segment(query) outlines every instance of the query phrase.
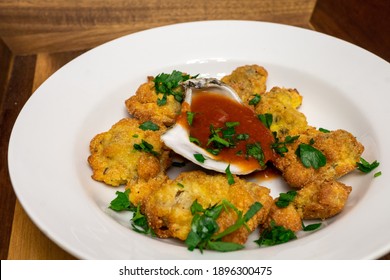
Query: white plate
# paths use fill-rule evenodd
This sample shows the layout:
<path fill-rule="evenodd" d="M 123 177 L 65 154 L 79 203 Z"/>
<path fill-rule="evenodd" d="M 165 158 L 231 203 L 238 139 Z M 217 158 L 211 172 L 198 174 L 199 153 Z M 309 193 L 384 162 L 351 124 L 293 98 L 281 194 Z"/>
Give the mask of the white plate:
<path fill-rule="evenodd" d="M 18 198 L 29 215 L 44 233 L 66 250 L 77 257 L 85 259 L 367 259 L 376 258 L 390 251 L 390 190 L 389 186 L 390 135 L 387 122 L 389 118 L 390 66 L 387 62 L 360 48 L 340 40 L 313 31 L 271 23 L 236 21 L 214 21 L 181 24 L 148 30 L 120 38 L 93 49 L 67 64 L 47 80 L 31 97 L 21 112 L 14 126 L 9 145 L 9 171 Z M 275 85 L 298 89 L 304 98 L 302 109 L 311 125 L 331 129 L 343 128 L 353 133 L 367 147 L 363 155 L 368 161 L 379 160 L 383 175 L 373 179 L 373 173 L 366 175 L 354 172 L 343 179 L 353 190 L 344 211 L 336 217 L 327 221 L 322 229 L 285 244 L 266 248 L 257 248 L 253 242 L 248 242 L 246 250 L 229 253 L 206 252 L 202 255 L 197 251 L 189 252 L 183 244 L 170 240 L 160 240 L 138 234 L 129 229 L 128 216 L 115 214 L 106 208 L 115 195 L 116 189 L 91 180 L 91 171 L 87 163 L 89 141 L 96 134 L 107 130 L 118 120 L 127 115 L 124 102 L 148 76 L 176 69 L 190 73 L 221 77 L 241 65 L 254 63 L 264 66 L 269 72 L 268 89 Z M 278 195 L 282 182 L 275 180 L 262 183 L 272 188 L 272 195 Z"/>

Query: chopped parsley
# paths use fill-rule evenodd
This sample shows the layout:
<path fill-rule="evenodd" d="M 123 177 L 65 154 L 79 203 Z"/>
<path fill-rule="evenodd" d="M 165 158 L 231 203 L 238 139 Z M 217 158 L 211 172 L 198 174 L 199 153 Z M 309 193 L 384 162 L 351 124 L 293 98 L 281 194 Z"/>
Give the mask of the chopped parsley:
<path fill-rule="evenodd" d="M 271 127 L 273 121 L 273 117 L 272 114 L 268 113 L 264 113 L 266 114 L 258 114 L 257 117 L 268 129 Z"/>
<path fill-rule="evenodd" d="M 139 127 L 141 129 L 145 131 L 148 130 L 154 131 L 158 131 L 160 129 L 159 126 L 151 121 L 145 121 L 147 122 L 143 122 Z"/>
<path fill-rule="evenodd" d="M 117 191 L 116 193 L 117 197 L 111 201 L 109 208 L 115 211 L 123 211 L 125 210 L 130 211 L 134 211 L 135 209 L 135 207 L 130 203 L 129 199 L 130 189 L 128 189 L 123 192 Z"/>
<path fill-rule="evenodd" d="M 229 186 L 230 185 L 231 185 L 235 183 L 234 178 L 230 170 L 230 163 L 225 170 Z"/>
<path fill-rule="evenodd" d="M 246 224 L 262 207 L 262 203 L 256 202 L 251 205 L 248 211 L 243 216 L 243 212 L 239 210 L 227 200 L 222 200 L 222 203 L 218 205 L 214 205 L 206 209 L 205 209 L 195 199 L 190 209 L 193 216 L 191 224 L 191 230 L 186 238 L 185 243 L 190 251 L 193 251 L 197 247 L 202 253 L 204 249 L 213 250 L 223 252 L 235 251 L 244 248 L 243 245 L 232 242 L 227 242 L 221 241 L 222 238 L 244 226 L 249 230 L 248 226 Z M 233 210 L 237 215 L 237 219 L 234 224 L 217 234 L 219 230 L 219 226 L 216 221 L 223 210 L 228 211 L 229 208 Z"/>
<path fill-rule="evenodd" d="M 154 148 L 153 145 L 142 139 L 142 142 L 139 144 L 135 144 L 133 145 L 134 149 L 138 150 L 139 151 L 143 151 L 149 153 L 150 153 L 155 156 L 159 156 L 159 153 L 158 153 L 152 149 Z"/>
<path fill-rule="evenodd" d="M 360 162 L 357 162 L 357 169 L 362 172 L 364 173 L 368 173 L 375 169 L 376 168 L 381 164 L 377 161 L 376 160 L 371 163 L 370 163 L 364 159 L 365 158 L 360 157 Z"/>
<path fill-rule="evenodd" d="M 255 106 L 260 102 L 261 98 L 262 97 L 258 94 L 254 94 L 254 97 L 250 100 L 249 101 L 249 105 L 253 105 Z"/>
<path fill-rule="evenodd" d="M 195 137 L 190 136 L 189 139 L 189 140 L 191 143 L 195 143 L 196 145 L 201 146 L 201 142 Z"/>
<path fill-rule="evenodd" d="M 330 133 L 330 130 L 329 130 L 322 128 L 317 129 L 321 132 L 326 133 Z"/>
<path fill-rule="evenodd" d="M 288 242 L 289 241 L 297 238 L 294 232 L 293 231 L 282 226 L 276 225 L 275 221 L 271 221 L 270 226 L 270 227 L 263 230 L 261 234 L 259 239 L 255 241 L 259 246 L 272 246 Z"/>
<path fill-rule="evenodd" d="M 175 70 L 170 74 L 162 73 L 158 75 L 154 78 L 155 89 L 158 94 L 163 94 L 163 97 L 157 100 L 157 105 L 161 106 L 165 105 L 167 101 L 167 96 L 170 95 L 174 96 L 175 100 L 181 103 L 184 98 L 184 94 L 183 90 L 180 85 L 180 83 L 190 79 L 190 75 L 183 74 L 182 72 Z"/>
<path fill-rule="evenodd" d="M 117 191 L 116 193 L 117 197 L 112 200 L 109 206 L 109 208 L 117 212 L 124 211 L 133 211 L 133 216 L 131 220 L 132 229 L 138 233 L 155 235 L 153 231 L 149 226 L 146 216 L 141 213 L 140 209 L 140 205 L 136 206 L 131 203 L 129 199 L 130 189 L 128 189 L 123 192 Z"/>
<path fill-rule="evenodd" d="M 321 227 L 322 223 L 316 223 L 305 226 L 303 222 L 302 223 L 302 230 L 305 231 L 312 231 L 316 230 Z"/>
<path fill-rule="evenodd" d="M 299 137 L 299 135 L 295 136 L 291 136 L 289 135 L 285 137 L 285 141 L 281 142 L 280 142 L 278 138 L 276 138 L 276 142 L 271 145 L 271 146 L 274 150 L 276 152 L 281 156 L 283 157 L 286 152 L 287 154 L 288 150 L 287 145 L 290 144 L 294 143 Z"/>
<path fill-rule="evenodd" d="M 188 124 L 191 126 L 192 126 L 194 118 L 196 113 L 188 111 L 186 112 L 187 120 Z"/>
<path fill-rule="evenodd" d="M 194 157 L 198 162 L 203 163 L 204 163 L 206 159 L 205 158 L 202 154 L 194 154 Z"/>
<path fill-rule="evenodd" d="M 296 154 L 301 161 L 303 165 L 307 168 L 313 167 L 314 169 L 318 169 L 326 165 L 326 158 L 324 154 L 320 151 L 312 146 L 313 145 L 301 143 L 298 147 L 296 151 Z"/>
<path fill-rule="evenodd" d="M 297 194 L 297 192 L 295 191 L 289 191 L 286 193 L 280 193 L 278 200 L 274 203 L 280 208 L 286 208 L 294 199 Z"/>
<path fill-rule="evenodd" d="M 255 158 L 259 163 L 262 167 L 263 166 L 265 165 L 264 160 L 265 157 L 261 146 L 260 143 L 256 142 L 255 143 L 251 143 L 246 145 L 246 156 Z"/>

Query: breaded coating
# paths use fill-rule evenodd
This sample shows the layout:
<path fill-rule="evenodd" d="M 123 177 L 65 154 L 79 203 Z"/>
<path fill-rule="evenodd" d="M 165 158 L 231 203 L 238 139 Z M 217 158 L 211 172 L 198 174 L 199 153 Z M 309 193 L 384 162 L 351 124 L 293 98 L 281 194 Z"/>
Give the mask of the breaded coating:
<path fill-rule="evenodd" d="M 329 218 L 341 212 L 346 204 L 349 195 L 352 190 L 351 187 L 340 182 L 334 181 L 330 181 L 312 182 L 297 192 L 297 195 L 293 202 L 294 206 L 300 214 L 303 219 L 324 219 Z"/>
<path fill-rule="evenodd" d="M 151 227 L 157 235 L 162 238 L 174 237 L 184 241 L 191 230 L 191 224 L 193 216 L 191 213 L 190 208 L 195 200 L 205 208 L 221 203 L 224 199 L 232 203 L 237 208 L 245 213 L 254 202 L 259 201 L 263 206 L 259 212 L 247 222 L 251 232 L 259 225 L 265 222 L 273 200 L 269 193 L 269 189 L 257 185 L 235 177 L 235 183 L 231 185 L 228 184 L 226 176 L 222 174 L 217 174 L 209 175 L 201 171 L 182 172 L 175 180 L 168 180 L 160 187 L 152 191 L 149 197 L 144 200 L 143 210 Z M 237 217 L 236 213 L 232 211 L 226 212 L 224 209 L 217 220 L 221 232 L 236 221 Z M 223 240 L 244 244 L 250 233 L 244 226 L 238 230 L 226 236 Z"/>
<path fill-rule="evenodd" d="M 139 128 L 140 123 L 135 119 L 129 119 L 125 118 L 113 125 L 110 130 L 96 135 L 90 142 L 90 154 L 88 161 L 93 171 L 92 178 L 112 186 L 118 186 L 126 183 L 130 181 L 135 181 L 140 178 L 146 180 L 159 174 L 167 169 L 170 164 L 169 151 L 160 139 L 161 132 L 157 131 L 143 130 Z M 143 140 L 152 145 L 155 155 L 145 151 L 135 149 L 134 144 L 141 144 Z"/>
<path fill-rule="evenodd" d="M 328 180 L 335 180 L 352 171 L 356 168 L 356 162 L 359 162 L 361 154 L 363 153 L 364 148 L 351 133 L 344 130 L 337 130 L 326 133 L 313 129 L 309 129 L 303 134 L 293 143 L 287 146 L 289 151 L 275 160 L 274 165 L 282 172 L 282 176 L 289 185 L 296 188 L 300 188 L 312 182 Z M 296 154 L 297 146 L 302 143 L 309 144 L 311 141 L 314 142 L 312 146 L 322 152 L 326 158 L 326 165 L 317 169 L 305 167 Z"/>
<path fill-rule="evenodd" d="M 150 195 L 168 181 L 169 177 L 163 173 L 161 173 L 156 176 L 148 179 L 140 179 L 136 182 L 131 181 L 126 185 L 126 189 L 130 189 L 129 200 L 134 205 L 144 205 L 146 200 L 148 199 Z"/>
<path fill-rule="evenodd" d="M 237 93 L 244 103 L 248 104 L 249 102 L 254 96 L 256 94 L 262 95 L 266 90 L 266 82 L 268 75 L 268 73 L 265 68 L 257 65 L 246 65 L 237 68 L 229 75 L 222 78 L 221 81 L 225 83 L 234 89 Z"/>
<path fill-rule="evenodd" d="M 164 94 L 157 94 L 154 86 L 153 77 L 149 77 L 147 82 L 141 85 L 138 89 L 135 94 L 125 101 L 125 104 L 129 113 L 142 122 L 148 121 L 149 120 L 161 126 L 170 126 L 174 124 L 177 116 L 180 112 L 181 107 L 181 103 L 175 100 L 174 95 L 168 95 L 166 104 L 161 106 L 157 105 L 157 100 L 162 98 Z"/>
<path fill-rule="evenodd" d="M 291 202 L 287 207 L 283 208 L 278 207 L 275 203 L 274 203 L 271 208 L 266 225 L 270 226 L 271 221 L 274 221 L 276 225 L 281 226 L 282 226 L 287 229 L 289 229 L 295 232 L 296 232 L 302 229 L 302 219 L 300 214 Z"/>
<path fill-rule="evenodd" d="M 302 97 L 297 90 L 275 87 L 273 87 L 270 91 L 263 94 L 261 100 L 254 109 L 257 114 L 272 114 L 273 120 L 269 130 L 277 133 L 277 136 L 282 142 L 287 135 L 294 136 L 302 133 L 309 128 L 305 115 L 298 111 L 297 108 L 302 104 Z"/>

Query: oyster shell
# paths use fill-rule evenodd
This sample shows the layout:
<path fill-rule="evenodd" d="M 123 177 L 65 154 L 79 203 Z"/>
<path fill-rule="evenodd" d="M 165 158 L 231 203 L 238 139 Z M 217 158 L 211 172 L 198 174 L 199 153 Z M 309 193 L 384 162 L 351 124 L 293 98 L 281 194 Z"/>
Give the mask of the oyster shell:
<path fill-rule="evenodd" d="M 194 143 L 190 141 L 189 129 L 187 125 L 182 122 L 179 121 L 161 136 L 162 141 L 175 152 L 187 159 L 200 166 L 207 169 L 225 173 L 230 163 L 230 172 L 233 174 L 243 175 L 248 174 L 254 171 L 263 168 L 248 169 L 239 164 L 231 163 L 216 159 L 216 156 Z M 214 78 L 197 78 L 188 80 L 182 83 L 185 90 L 185 98 L 182 108 L 190 108 L 194 97 L 199 93 L 206 90 L 211 92 L 214 94 L 220 94 L 231 99 L 236 102 L 244 106 L 242 101 L 234 90 L 219 80 Z M 204 162 L 200 162 L 193 156 L 196 154 L 201 154 L 205 160 Z M 186 111 L 186 109 L 181 110 Z"/>

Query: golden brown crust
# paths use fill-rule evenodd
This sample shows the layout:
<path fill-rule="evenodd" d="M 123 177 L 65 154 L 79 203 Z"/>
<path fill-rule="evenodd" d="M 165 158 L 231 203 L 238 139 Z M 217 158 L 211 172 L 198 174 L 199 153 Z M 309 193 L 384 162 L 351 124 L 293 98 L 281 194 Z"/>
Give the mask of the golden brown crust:
<path fill-rule="evenodd" d="M 338 130 L 326 133 L 313 129 L 309 129 L 303 134 L 293 143 L 287 146 L 289 151 L 282 156 L 276 159 L 275 166 L 282 172 L 282 176 L 290 186 L 300 188 L 314 181 L 335 180 L 352 171 L 356 168 L 356 164 L 359 160 L 364 148 L 362 144 L 358 142 L 352 134 L 344 130 Z M 311 167 L 307 168 L 302 163 L 295 152 L 299 144 L 303 143 L 308 144 L 312 141 L 314 142 L 312 146 L 322 152 L 326 158 L 326 165 L 317 169 Z"/>
<path fill-rule="evenodd" d="M 221 80 L 235 90 L 243 101 L 244 103 L 248 104 L 255 94 L 259 94 L 262 95 L 266 90 L 266 82 L 268 75 L 266 69 L 258 65 L 247 65 L 236 68 L 230 75 L 225 76 Z"/>
<path fill-rule="evenodd" d="M 169 165 L 169 151 L 165 146 L 160 139 L 161 132 L 157 131 L 145 131 L 139 128 L 140 123 L 135 119 L 129 119 L 125 118 L 115 124 L 106 132 L 100 133 L 93 138 L 90 143 L 90 155 L 87 160 L 93 170 L 92 179 L 100 181 L 112 186 L 118 186 L 126 183 L 130 181 L 135 181 L 139 178 L 148 179 L 149 177 L 165 171 Z M 151 155 L 143 151 L 139 151 L 134 148 L 134 144 L 140 144 L 144 140 L 153 146 L 154 151 L 158 153 L 158 156 Z"/>
<path fill-rule="evenodd" d="M 298 192 L 293 202 L 295 207 L 303 219 L 327 219 L 341 212 L 344 207 L 352 188 L 342 183 L 332 180 L 334 181 L 327 181 L 313 182 L 307 185 Z"/>
<path fill-rule="evenodd" d="M 300 214 L 294 206 L 294 205 L 290 203 L 287 207 L 283 208 L 280 208 L 274 204 L 272 205 L 270 213 L 266 224 L 268 228 L 271 224 L 271 221 L 274 221 L 276 225 L 283 226 L 284 228 L 289 229 L 295 232 L 301 230 L 302 228 L 302 219 Z"/>
<path fill-rule="evenodd" d="M 168 180 L 159 188 L 154 190 L 149 197 L 145 199 L 144 210 L 150 225 L 158 236 L 162 238 L 172 237 L 185 240 L 190 230 L 193 216 L 190 210 L 192 203 L 196 200 L 205 208 L 221 203 L 222 200 L 227 200 L 240 210 L 245 213 L 253 203 L 257 201 L 262 203 L 263 207 L 248 223 L 251 232 L 260 224 L 265 222 L 267 216 L 272 203 L 272 199 L 269 194 L 269 189 L 257 185 L 253 183 L 248 183 L 235 176 L 235 184 L 229 185 L 225 175 L 219 174 L 209 175 L 201 171 L 183 172 L 174 180 Z M 221 231 L 225 229 L 234 223 L 237 217 L 235 212 L 231 211 L 227 212 L 223 211 L 217 221 Z M 244 244 L 250 232 L 244 227 L 225 237 L 223 240 Z"/>
<path fill-rule="evenodd" d="M 254 109 L 257 114 L 272 114 L 273 121 L 269 129 L 273 132 L 276 132 L 279 139 L 282 142 L 287 135 L 293 136 L 298 135 L 306 131 L 309 127 L 305 115 L 298 111 L 297 108 L 302 104 L 302 97 L 296 89 L 290 89 L 275 87 L 270 91 L 263 94 L 261 100 Z"/>
<path fill-rule="evenodd" d="M 181 106 L 180 102 L 176 101 L 173 95 L 167 96 L 167 101 L 165 105 L 159 106 L 156 101 L 164 96 L 156 93 L 153 80 L 149 77 L 149 81 L 141 85 L 138 89 L 135 94 L 125 101 L 126 107 L 129 113 L 142 122 L 150 120 L 157 124 L 161 126 L 170 126 L 174 124 L 177 116 L 180 112 Z"/>

